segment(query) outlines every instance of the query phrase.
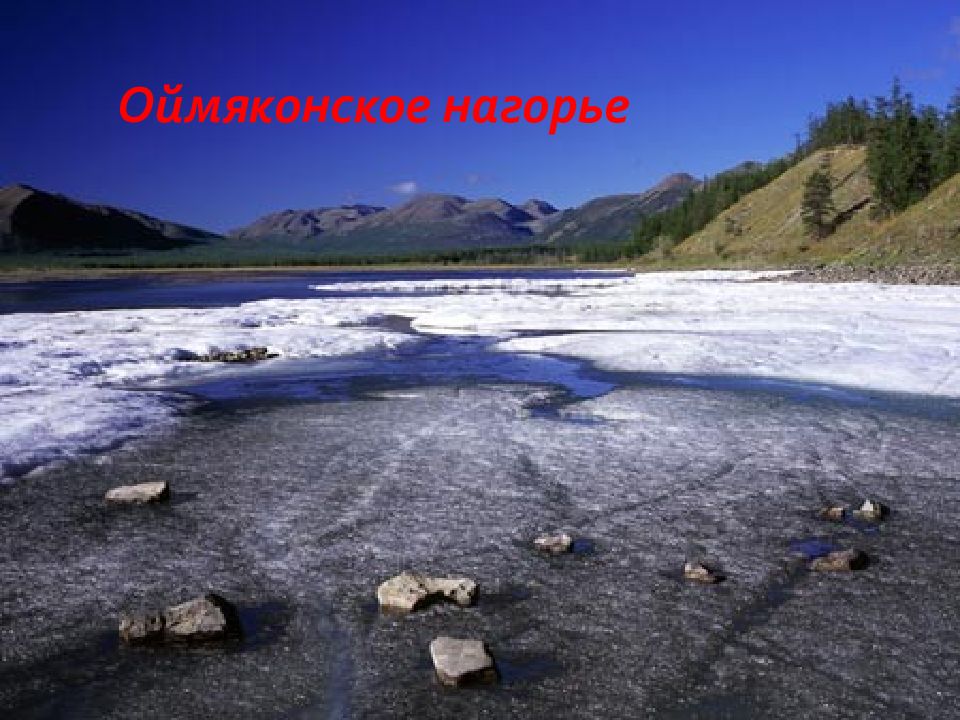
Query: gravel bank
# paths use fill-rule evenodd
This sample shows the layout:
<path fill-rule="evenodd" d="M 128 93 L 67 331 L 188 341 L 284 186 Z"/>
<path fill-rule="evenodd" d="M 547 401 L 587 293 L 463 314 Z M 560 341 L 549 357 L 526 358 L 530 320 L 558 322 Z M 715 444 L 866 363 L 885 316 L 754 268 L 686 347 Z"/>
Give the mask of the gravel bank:
<path fill-rule="evenodd" d="M 788 276 L 762 279 L 766 281 L 773 280 L 784 280 L 809 283 L 814 282 L 828 283 L 851 282 L 871 282 L 887 284 L 912 285 L 960 285 L 960 265 L 903 266 L 882 268 L 844 265 L 829 265 L 823 267 L 803 269 Z"/>

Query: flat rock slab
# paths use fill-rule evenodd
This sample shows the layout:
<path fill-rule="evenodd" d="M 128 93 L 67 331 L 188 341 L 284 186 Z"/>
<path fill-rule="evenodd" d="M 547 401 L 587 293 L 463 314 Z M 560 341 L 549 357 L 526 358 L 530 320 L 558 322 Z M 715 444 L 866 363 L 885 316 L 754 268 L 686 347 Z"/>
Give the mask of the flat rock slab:
<path fill-rule="evenodd" d="M 488 683 L 497 681 L 497 674 L 493 659 L 483 642 L 479 640 L 459 639 L 443 636 L 433 639 L 429 647 L 436 674 L 441 683 L 450 686 L 459 686 L 472 683 Z"/>
<path fill-rule="evenodd" d="M 118 504 L 147 504 L 167 501 L 170 497 L 170 487 L 167 481 L 151 482 L 127 486 L 119 486 L 108 491 L 104 497 L 107 502 Z"/>
<path fill-rule="evenodd" d="M 571 551 L 573 544 L 573 538 L 568 534 L 564 532 L 540 535 L 534 539 L 533 544 L 535 548 L 539 551 L 557 555 L 566 553 Z"/>
<path fill-rule="evenodd" d="M 865 552 L 855 549 L 849 549 L 831 552 L 823 557 L 815 558 L 810 565 L 811 570 L 822 572 L 843 572 L 864 569 L 869 563 L 869 559 Z"/>
<path fill-rule="evenodd" d="M 698 562 L 687 562 L 684 566 L 683 574 L 685 579 L 703 584 L 716 584 L 723 581 L 724 576 L 712 568 Z"/>
<path fill-rule="evenodd" d="M 406 571 L 380 584 L 376 593 L 382 610 L 406 613 L 416 611 L 438 601 L 449 601 L 465 608 L 474 602 L 477 592 L 477 583 L 469 578 L 435 578 Z"/>
<path fill-rule="evenodd" d="M 222 640 L 241 635 L 239 616 L 235 607 L 219 595 L 210 593 L 184 603 L 166 608 L 162 613 L 137 616 L 125 615 L 121 617 L 119 628 L 120 637 L 125 642 L 133 644 L 157 642 L 204 642 Z"/>

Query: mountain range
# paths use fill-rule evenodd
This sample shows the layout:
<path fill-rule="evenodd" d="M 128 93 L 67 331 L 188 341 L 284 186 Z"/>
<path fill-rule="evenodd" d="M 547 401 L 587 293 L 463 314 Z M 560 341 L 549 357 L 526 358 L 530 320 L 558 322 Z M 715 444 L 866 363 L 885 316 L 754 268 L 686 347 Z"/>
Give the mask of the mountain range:
<path fill-rule="evenodd" d="M 690 175 L 676 174 L 643 192 L 598 197 L 579 207 L 561 211 L 542 199 L 531 199 L 517 205 L 498 198 L 471 199 L 449 194 L 421 194 L 394 208 L 360 204 L 297 210 L 288 209 L 266 215 L 224 236 L 128 210 L 85 203 L 20 184 L 0 188 L 0 253 L 47 252 L 77 254 L 95 254 L 166 250 L 202 244 L 220 244 L 233 249 L 256 248 L 262 251 L 272 249 L 333 255 L 393 255 L 416 252 L 547 244 L 566 245 L 627 240 L 640 217 L 674 207 L 700 184 Z"/>
<path fill-rule="evenodd" d="M 347 253 L 397 252 L 404 249 L 431 250 L 476 247 L 505 247 L 530 244 L 550 244 L 565 245 L 628 240 L 640 217 L 674 207 L 699 185 L 699 181 L 687 174 L 674 174 L 644 192 L 598 197 L 576 208 L 561 211 L 543 200 L 533 198 L 517 206 L 501 199 L 470 200 L 456 195 L 422 194 L 393 209 L 363 205 L 285 211 L 265 216 L 229 234 L 236 240 L 296 242 L 320 251 Z"/>
<path fill-rule="evenodd" d="M 559 211 L 543 200 L 531 200 L 518 206 L 499 199 L 470 200 L 456 195 L 422 194 L 395 208 L 359 205 L 283 211 L 265 216 L 229 234 L 233 240 L 288 244 L 295 243 L 302 249 L 331 252 L 370 254 L 383 251 L 394 253 L 407 249 L 426 250 L 528 244 L 538 232 L 543 221 Z"/>

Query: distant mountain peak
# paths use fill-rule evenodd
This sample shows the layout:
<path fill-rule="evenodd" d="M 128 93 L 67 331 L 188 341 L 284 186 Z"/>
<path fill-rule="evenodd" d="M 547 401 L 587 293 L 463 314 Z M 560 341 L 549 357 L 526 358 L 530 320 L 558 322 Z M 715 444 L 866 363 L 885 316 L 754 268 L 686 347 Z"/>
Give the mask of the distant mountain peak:
<path fill-rule="evenodd" d="M 548 202 L 537 198 L 531 198 L 518 207 L 535 218 L 542 218 L 558 212 L 557 208 Z"/>
<path fill-rule="evenodd" d="M 298 241 L 308 240 L 323 235 L 342 234 L 364 219 L 385 211 L 385 207 L 362 204 L 353 204 L 330 207 L 321 207 L 309 209 L 288 209 L 263 216 L 248 225 L 229 232 L 230 236 L 242 240 L 257 240 L 276 237 L 285 237 Z"/>
<path fill-rule="evenodd" d="M 656 185 L 640 193 L 625 193 L 594 198 L 577 207 L 549 216 L 544 223 L 541 233 L 546 242 L 562 245 L 583 243 L 616 242 L 628 240 L 642 217 L 658 213 L 676 206 L 691 192 L 700 185 L 700 181 L 686 173 L 675 173 L 664 178 Z"/>
<path fill-rule="evenodd" d="M 691 188 L 700 184 L 699 180 L 688 173 L 682 172 L 667 175 L 650 189 L 654 191 L 661 191 L 687 188 Z"/>

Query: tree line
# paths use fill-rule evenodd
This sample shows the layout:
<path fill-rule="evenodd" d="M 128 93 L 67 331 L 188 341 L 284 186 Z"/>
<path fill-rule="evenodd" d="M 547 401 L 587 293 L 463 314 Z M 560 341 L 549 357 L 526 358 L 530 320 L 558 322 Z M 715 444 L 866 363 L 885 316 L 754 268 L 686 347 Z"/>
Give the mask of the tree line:
<path fill-rule="evenodd" d="M 880 217 L 892 215 L 923 199 L 938 184 L 960 172 L 960 91 L 956 92 L 944 111 L 930 105 L 918 105 L 910 93 L 905 92 L 899 80 L 894 80 L 889 96 L 880 96 L 870 103 L 849 98 L 842 103 L 828 105 L 826 115 L 810 121 L 807 146 L 809 152 L 843 143 L 865 143 L 867 148 L 867 170 L 874 189 L 874 213 Z M 806 178 L 801 212 L 807 232 L 818 238 L 824 238 L 833 229 L 833 181 L 828 154 L 816 170 Z"/>
<path fill-rule="evenodd" d="M 865 144 L 867 148 L 867 170 L 875 191 L 874 201 L 875 211 L 883 216 L 897 213 L 921 199 L 941 182 L 960 172 L 960 89 L 944 109 L 917 104 L 911 94 L 904 91 L 899 80 L 894 80 L 889 96 L 879 96 L 871 102 L 850 97 L 842 101 L 828 104 L 823 114 L 811 117 L 793 152 L 767 163 L 752 163 L 721 173 L 704 181 L 702 188 L 668 211 L 640 219 L 630 242 L 623 247 L 622 256 L 629 258 L 672 247 L 702 229 L 746 194 L 760 188 L 817 151 L 846 144 Z M 801 208 L 809 233 L 822 238 L 831 227 L 833 181 L 828 160 L 806 179 L 804 204 Z"/>
<path fill-rule="evenodd" d="M 722 212 L 747 194 L 766 185 L 795 164 L 795 160 L 791 155 L 768 163 L 747 163 L 704 180 L 700 188 L 689 195 L 677 206 L 662 212 L 642 218 L 634 231 L 632 239 L 622 249 L 625 257 L 638 257 L 656 249 L 666 250 L 705 227 Z"/>

